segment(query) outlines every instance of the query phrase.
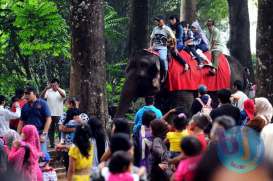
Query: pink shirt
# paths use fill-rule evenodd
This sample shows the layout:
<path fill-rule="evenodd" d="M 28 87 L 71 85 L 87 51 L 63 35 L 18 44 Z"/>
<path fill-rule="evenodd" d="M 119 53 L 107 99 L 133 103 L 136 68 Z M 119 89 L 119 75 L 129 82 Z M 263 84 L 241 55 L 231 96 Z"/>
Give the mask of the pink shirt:
<path fill-rule="evenodd" d="M 206 135 L 202 133 L 202 134 L 197 135 L 197 138 L 200 142 L 202 146 L 202 151 L 205 151 L 207 147 L 207 142 L 205 136 Z"/>
<path fill-rule="evenodd" d="M 111 172 L 107 181 L 134 181 L 134 178 L 130 172 L 124 172 L 126 173 L 113 174 Z"/>
<path fill-rule="evenodd" d="M 188 159 L 183 160 L 180 162 L 178 167 L 175 173 L 175 181 L 182 181 L 180 180 L 187 181 L 192 181 L 194 177 L 194 172 L 197 167 L 198 164 L 201 158 L 201 155 L 197 155 L 199 156 L 192 157 L 186 158 Z"/>

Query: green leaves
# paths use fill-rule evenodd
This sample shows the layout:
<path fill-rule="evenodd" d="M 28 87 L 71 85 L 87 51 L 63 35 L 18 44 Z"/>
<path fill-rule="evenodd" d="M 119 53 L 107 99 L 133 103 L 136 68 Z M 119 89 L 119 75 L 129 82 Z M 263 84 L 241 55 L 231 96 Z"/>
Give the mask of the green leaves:
<path fill-rule="evenodd" d="M 199 0 L 197 5 L 198 13 L 198 17 L 201 22 L 205 22 L 208 18 L 212 18 L 213 19 L 217 22 L 224 20 L 228 18 L 228 5 L 226 0 Z"/>
<path fill-rule="evenodd" d="M 13 4 L 12 8 L 11 8 L 16 18 L 13 24 L 18 30 L 18 38 L 20 42 L 19 46 L 23 55 L 30 56 L 33 54 L 43 52 L 55 56 L 61 56 L 69 57 L 70 55 L 66 49 L 69 49 L 70 45 L 68 34 L 68 27 L 66 24 L 64 19 L 59 15 L 58 10 L 54 2 L 52 2 L 45 0 L 25 0 L 23 1 L 19 1 Z"/>
<path fill-rule="evenodd" d="M 124 33 L 121 32 L 123 25 L 127 23 L 128 19 L 127 17 L 120 17 L 114 9 L 114 8 L 106 4 L 105 6 L 105 10 L 104 25 L 105 32 L 104 32 L 106 37 L 113 40 L 117 40 L 124 37 Z"/>

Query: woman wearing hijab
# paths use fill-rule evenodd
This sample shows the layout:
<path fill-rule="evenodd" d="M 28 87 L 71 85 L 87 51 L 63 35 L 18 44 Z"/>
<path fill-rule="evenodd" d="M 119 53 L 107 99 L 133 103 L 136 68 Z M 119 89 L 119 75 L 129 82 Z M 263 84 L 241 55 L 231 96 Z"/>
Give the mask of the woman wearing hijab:
<path fill-rule="evenodd" d="M 42 181 L 42 173 L 39 167 L 38 161 L 40 156 L 42 156 L 42 152 L 40 150 L 40 144 L 39 135 L 37 130 L 35 126 L 31 125 L 27 125 L 23 127 L 22 132 L 22 141 L 16 141 L 14 142 L 8 158 L 10 163 L 14 168 L 18 172 L 23 175 L 24 180 L 29 181 Z"/>
<path fill-rule="evenodd" d="M 207 38 L 200 25 L 197 20 L 192 23 L 192 30 L 194 39 L 193 40 L 193 44 L 195 45 L 196 49 L 199 49 L 203 51 L 201 52 L 205 52 L 208 51 L 209 47 L 208 46 L 209 43 Z"/>
<path fill-rule="evenodd" d="M 266 124 L 272 123 L 271 122 L 273 114 L 273 109 L 271 104 L 267 98 L 261 97 L 259 98 L 255 98 L 255 110 L 256 108 L 255 116 L 264 116 L 266 120 L 265 121 Z"/>

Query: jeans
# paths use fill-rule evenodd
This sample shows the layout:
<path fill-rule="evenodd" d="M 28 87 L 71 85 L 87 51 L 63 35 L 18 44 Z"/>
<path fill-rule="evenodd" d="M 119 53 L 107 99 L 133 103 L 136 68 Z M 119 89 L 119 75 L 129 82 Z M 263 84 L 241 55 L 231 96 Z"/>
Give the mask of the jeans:
<path fill-rule="evenodd" d="M 42 152 L 45 156 L 48 155 L 49 157 L 49 154 L 47 148 L 47 137 L 43 143 L 40 143 L 41 150 Z"/>
<path fill-rule="evenodd" d="M 162 65 L 164 65 L 164 70 L 167 71 L 168 71 L 168 65 L 167 52 L 168 52 L 167 48 L 165 49 L 156 49 L 156 50 L 159 54 L 160 62 L 161 60 Z"/>
<path fill-rule="evenodd" d="M 203 62 L 204 60 L 204 59 L 200 57 L 198 53 L 197 54 L 195 46 L 191 45 L 185 47 L 185 52 L 186 50 L 189 54 L 191 52 L 196 58 L 196 59 L 198 63 L 199 64 Z"/>

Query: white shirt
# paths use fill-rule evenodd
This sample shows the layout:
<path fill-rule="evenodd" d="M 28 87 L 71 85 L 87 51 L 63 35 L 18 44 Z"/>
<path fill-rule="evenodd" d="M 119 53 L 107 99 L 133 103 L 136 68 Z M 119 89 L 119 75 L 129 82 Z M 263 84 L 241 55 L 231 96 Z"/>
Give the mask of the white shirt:
<path fill-rule="evenodd" d="M 262 130 L 260 136 L 261 134 L 261 139 L 263 140 L 265 149 L 265 155 L 266 159 L 271 160 L 269 161 L 273 161 L 273 140 L 272 142 L 273 138 L 273 124 L 269 124 L 265 126 Z"/>
<path fill-rule="evenodd" d="M 21 114 L 21 110 L 20 107 L 16 107 L 16 112 L 12 112 L 7 109 L 4 108 L 4 106 L 0 106 L 0 136 L 2 136 L 6 134 L 9 129 L 9 121 L 12 119 L 16 119 L 20 118 Z"/>
<path fill-rule="evenodd" d="M 61 116 L 63 113 L 64 106 L 63 104 L 65 97 L 62 97 L 60 93 L 58 91 L 54 91 L 51 87 L 51 89 L 47 90 L 45 94 L 45 98 L 47 101 L 52 116 Z M 65 95 L 65 91 L 63 89 L 59 89 L 64 93 Z"/>
<path fill-rule="evenodd" d="M 150 38 L 152 39 L 153 43 L 154 50 L 155 49 L 167 49 L 167 41 L 170 37 L 171 38 L 175 39 L 175 36 L 172 30 L 168 26 L 164 25 L 162 27 L 156 26 L 153 30 Z"/>
<path fill-rule="evenodd" d="M 242 110 L 244 109 L 244 100 L 245 102 L 248 98 L 248 97 L 245 93 L 241 91 L 237 91 L 236 93 L 232 94 L 231 99 L 232 102 L 234 106 L 238 107 L 241 111 Z"/>

